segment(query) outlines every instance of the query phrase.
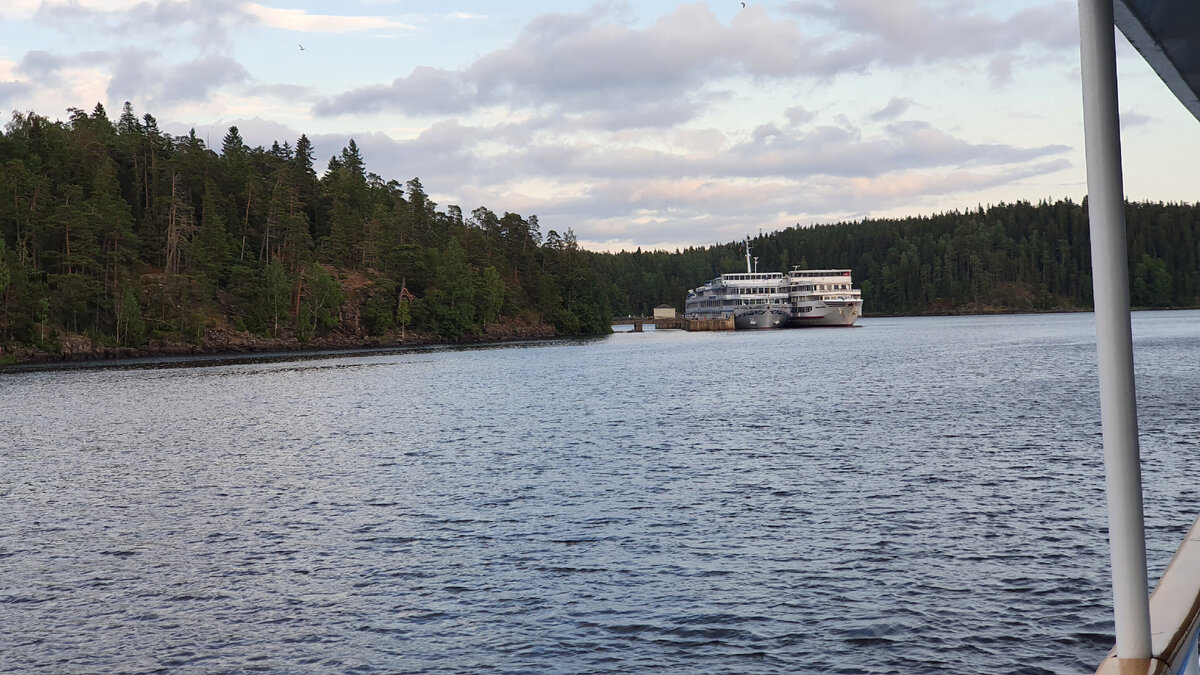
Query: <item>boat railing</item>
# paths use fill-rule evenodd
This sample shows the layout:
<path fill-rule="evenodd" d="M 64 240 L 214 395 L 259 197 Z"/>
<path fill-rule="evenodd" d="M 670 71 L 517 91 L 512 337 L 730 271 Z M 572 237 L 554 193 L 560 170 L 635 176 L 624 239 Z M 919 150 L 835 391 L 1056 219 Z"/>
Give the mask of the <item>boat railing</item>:
<path fill-rule="evenodd" d="M 1198 634 L 1200 630 L 1200 518 L 1198 516 L 1159 580 L 1149 600 L 1152 653 L 1151 659 L 1118 659 L 1113 648 L 1097 670 L 1097 675 L 1200 675 L 1200 662 L 1198 658 Z"/>

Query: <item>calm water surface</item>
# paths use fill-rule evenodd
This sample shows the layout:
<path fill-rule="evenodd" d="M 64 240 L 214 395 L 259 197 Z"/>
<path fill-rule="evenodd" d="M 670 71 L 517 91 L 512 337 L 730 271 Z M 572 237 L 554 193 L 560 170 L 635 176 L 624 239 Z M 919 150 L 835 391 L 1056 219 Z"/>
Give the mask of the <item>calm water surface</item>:
<path fill-rule="evenodd" d="M 585 341 L 261 361 L 142 362 L 116 367 L 0 372 L 0 671 L 39 673 L 201 671 L 473 673 L 692 673 L 1086 673 L 1112 644 L 1092 315 L 1075 315 L 870 319 L 853 329 L 721 333 L 645 332 Z M 1136 313 L 1134 323 L 1151 574 L 1156 579 L 1200 508 L 1193 481 L 1200 472 L 1200 312 Z"/>

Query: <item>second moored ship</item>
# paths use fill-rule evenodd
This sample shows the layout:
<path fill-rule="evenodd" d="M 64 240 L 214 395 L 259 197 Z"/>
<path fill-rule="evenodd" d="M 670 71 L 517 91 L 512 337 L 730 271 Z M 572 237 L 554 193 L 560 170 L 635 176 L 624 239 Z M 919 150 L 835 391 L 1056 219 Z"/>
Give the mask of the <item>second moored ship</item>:
<path fill-rule="evenodd" d="M 685 304 L 685 317 L 695 319 L 726 319 L 732 315 L 736 329 L 762 329 L 807 326 L 852 326 L 861 315 L 862 305 L 861 290 L 853 288 L 850 269 L 803 270 L 797 267 L 784 274 L 779 272 L 761 273 L 754 270 L 748 238 L 746 245 L 747 273 L 724 274 L 689 292 Z"/>

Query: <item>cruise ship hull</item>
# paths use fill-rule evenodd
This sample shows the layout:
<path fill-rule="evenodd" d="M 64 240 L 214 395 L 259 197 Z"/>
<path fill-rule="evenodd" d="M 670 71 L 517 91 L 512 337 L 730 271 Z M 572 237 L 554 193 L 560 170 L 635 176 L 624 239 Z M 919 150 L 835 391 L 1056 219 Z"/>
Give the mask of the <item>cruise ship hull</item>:
<path fill-rule="evenodd" d="M 852 326 L 861 315 L 861 301 L 837 306 L 828 306 L 821 308 L 815 308 L 812 312 L 804 314 L 795 314 L 790 317 L 787 325 L 791 327 L 820 326 Z"/>
<path fill-rule="evenodd" d="M 782 328 L 788 326 L 788 317 L 786 311 L 782 309 L 770 309 L 759 307 L 735 312 L 735 330 Z"/>

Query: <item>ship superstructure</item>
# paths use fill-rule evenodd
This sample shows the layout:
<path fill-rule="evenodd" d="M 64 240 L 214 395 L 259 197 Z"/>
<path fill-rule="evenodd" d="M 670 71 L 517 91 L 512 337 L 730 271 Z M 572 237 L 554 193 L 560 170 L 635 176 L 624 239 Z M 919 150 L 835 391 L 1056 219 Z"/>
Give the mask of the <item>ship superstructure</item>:
<path fill-rule="evenodd" d="M 685 317 L 697 319 L 726 319 L 732 316 L 736 329 L 763 329 L 793 326 L 813 326 L 852 325 L 861 315 L 862 300 L 860 291 L 853 288 L 849 270 L 804 270 L 795 268 L 787 273 L 756 271 L 757 259 L 752 256 L 748 237 L 745 243 L 747 272 L 724 274 L 689 292 L 685 304 Z"/>

